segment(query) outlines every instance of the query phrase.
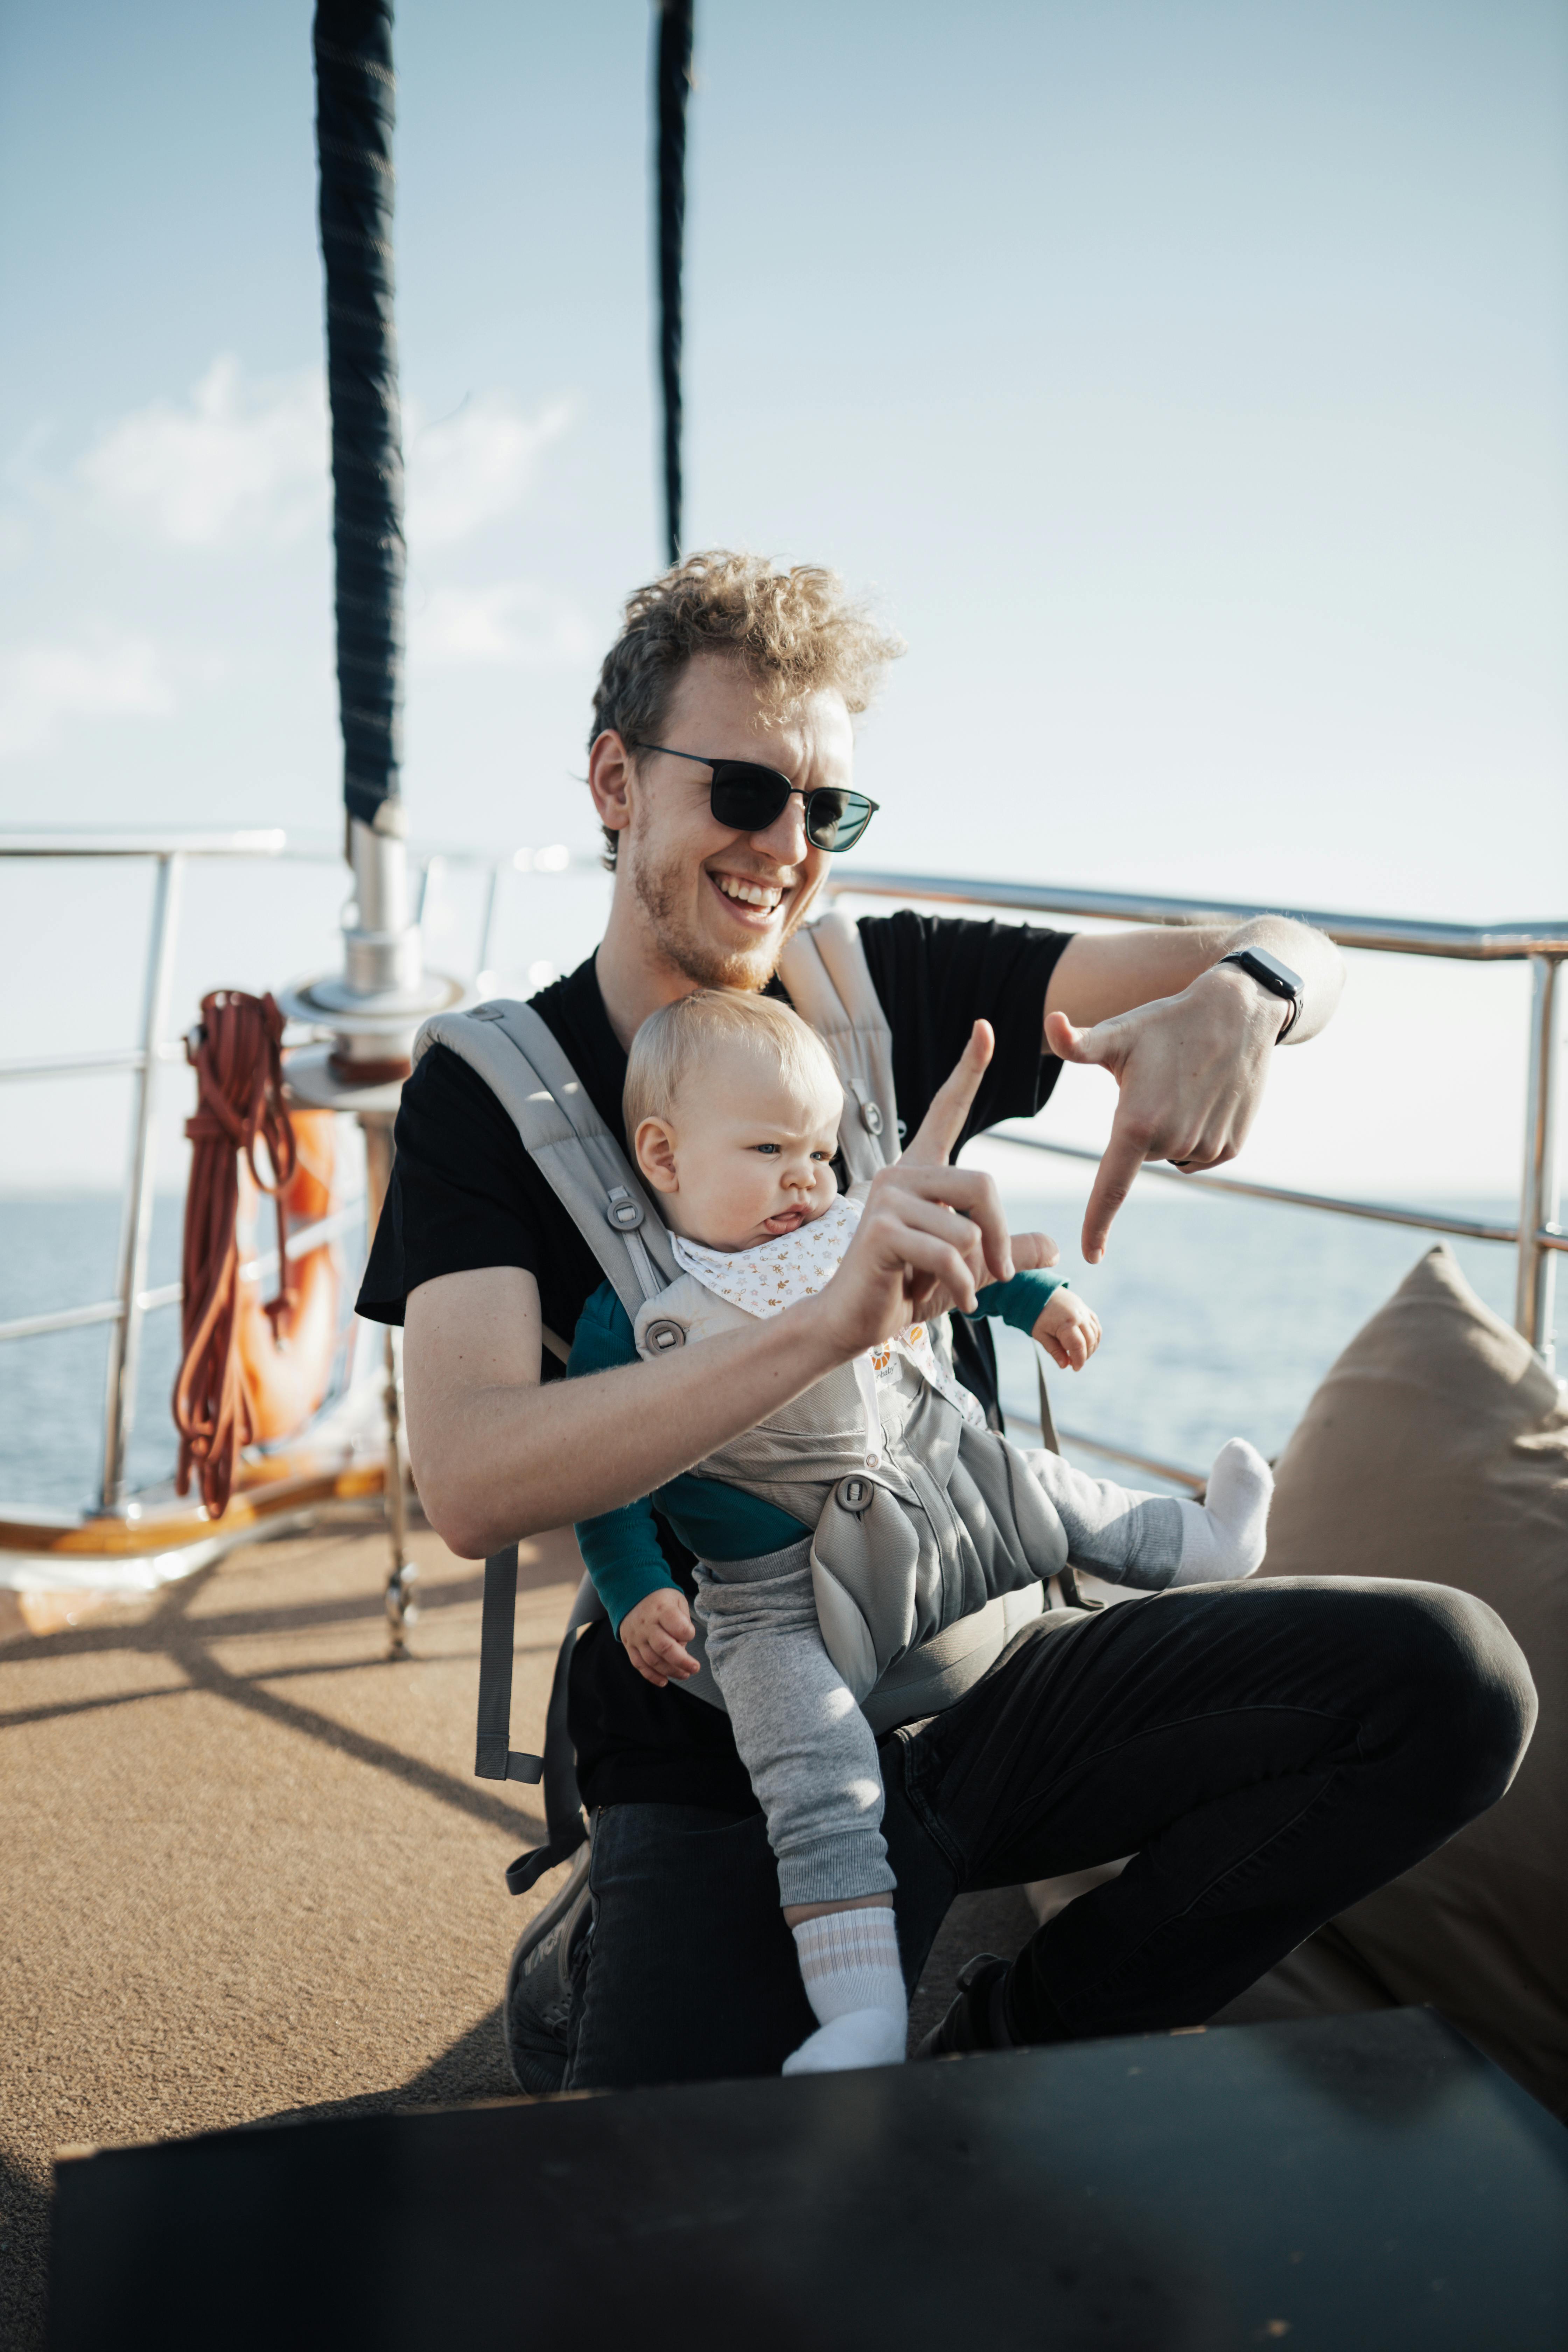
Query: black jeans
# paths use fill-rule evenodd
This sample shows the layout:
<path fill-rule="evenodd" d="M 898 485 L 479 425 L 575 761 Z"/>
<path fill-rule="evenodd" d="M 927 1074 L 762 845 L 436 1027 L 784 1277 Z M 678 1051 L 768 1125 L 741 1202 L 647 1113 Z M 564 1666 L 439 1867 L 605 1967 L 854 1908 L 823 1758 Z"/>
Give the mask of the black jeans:
<path fill-rule="evenodd" d="M 948 1711 L 880 1743 L 904 1973 L 912 1987 L 955 1894 L 1051 1876 L 1131 1854 L 1123 1874 L 1071 1904 L 1036 1934 L 1009 1971 L 1006 2014 L 1023 2042 L 1132 2032 L 1203 2022 L 1329 1918 L 1429 1853 L 1504 1792 L 1534 1726 L 1535 1695 L 1524 1657 L 1497 1614 L 1469 1596 L 1437 1586 L 1365 1580 L 1284 1579 L 1148 1596 L 1057 1627 L 1028 1628 L 985 1679 Z M 772 2073 L 813 2029 L 762 1820 L 683 1806 L 618 1804 L 598 1813 L 592 1868 L 593 1924 L 574 1983 L 566 2087 L 612 2086 Z"/>

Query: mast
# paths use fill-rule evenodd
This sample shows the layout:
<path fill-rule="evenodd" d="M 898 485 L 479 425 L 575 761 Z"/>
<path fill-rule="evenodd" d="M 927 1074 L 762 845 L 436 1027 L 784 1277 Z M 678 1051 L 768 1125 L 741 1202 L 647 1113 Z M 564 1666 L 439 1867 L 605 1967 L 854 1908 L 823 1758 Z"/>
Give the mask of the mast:
<path fill-rule="evenodd" d="M 380 1116 L 384 1090 L 392 1110 L 420 1018 L 458 993 L 453 983 L 423 975 L 420 933 L 411 919 L 401 774 L 405 546 L 393 246 L 395 98 L 390 0 L 318 0 L 313 29 L 327 362 L 331 426 L 338 674 L 348 853 L 356 890 L 345 920 L 343 973 L 302 983 L 281 999 L 292 1016 L 334 1029 L 331 1050 L 290 1057 L 289 1086 L 301 1098 Z"/>
<path fill-rule="evenodd" d="M 318 89 L 319 219 L 326 282 L 325 305 L 333 485 L 338 678 L 344 747 L 344 798 L 352 819 L 395 835 L 400 831 L 401 708 L 403 681 L 404 484 L 395 325 L 393 226 L 395 179 L 393 154 L 396 89 L 392 53 L 392 9 L 385 0 L 319 0 L 313 36 Z"/>
<path fill-rule="evenodd" d="M 663 409 L 663 463 L 668 560 L 672 566 L 679 562 L 682 533 L 682 272 L 685 201 L 686 112 L 691 80 L 694 0 L 660 0 L 656 75 L 659 361 Z"/>
<path fill-rule="evenodd" d="M 319 0 L 312 29 L 318 97 L 319 221 L 325 277 L 325 324 L 333 478 L 337 657 L 348 853 L 355 886 L 343 922 L 343 969 L 278 992 L 286 1013 L 331 1034 L 331 1043 L 291 1054 L 285 1066 L 289 1093 L 296 1101 L 357 1113 L 366 1139 L 369 1226 L 374 1234 L 392 1169 L 394 1120 L 419 1024 L 462 995 L 460 983 L 423 971 L 421 935 L 411 913 L 401 780 L 405 550 L 393 244 L 395 96 L 390 0 Z M 385 1596 L 394 1654 L 402 1652 L 415 1568 L 406 1557 L 396 1349 L 390 1328 L 385 1338 L 386 1498 L 393 1567 Z"/>
<path fill-rule="evenodd" d="M 312 33 L 318 92 L 319 219 L 324 268 L 327 366 L 331 424 L 338 675 L 349 855 L 356 883 L 357 923 L 345 933 L 345 981 L 361 996 L 418 988 L 420 945 L 409 919 L 401 781 L 405 577 L 404 483 L 395 307 L 394 245 L 395 84 L 390 0 L 319 0 Z M 356 1055 L 344 1040 L 340 1060 L 389 1061 L 384 1046 Z"/>

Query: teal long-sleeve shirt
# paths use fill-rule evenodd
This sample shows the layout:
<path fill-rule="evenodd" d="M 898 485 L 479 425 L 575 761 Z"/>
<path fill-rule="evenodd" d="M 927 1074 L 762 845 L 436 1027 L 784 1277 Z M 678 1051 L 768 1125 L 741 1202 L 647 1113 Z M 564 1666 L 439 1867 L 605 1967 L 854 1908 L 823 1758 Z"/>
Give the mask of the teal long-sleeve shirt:
<path fill-rule="evenodd" d="M 585 1565 L 616 1633 L 625 1615 L 651 1591 L 676 1585 L 660 1546 L 654 1514 L 660 1513 L 681 1542 L 700 1558 L 720 1561 L 763 1555 L 794 1544 L 810 1530 L 785 1511 L 737 1487 L 687 1472 L 668 1482 L 647 1497 L 578 1524 L 575 1532 Z M 569 1377 L 601 1371 L 637 1360 L 632 1322 L 612 1286 L 605 1282 L 588 1300 L 577 1322 L 567 1369 Z M 978 1311 L 1029 1333 L 1050 1296 L 1066 1285 L 1064 1276 L 1032 1269 L 979 1292 Z"/>

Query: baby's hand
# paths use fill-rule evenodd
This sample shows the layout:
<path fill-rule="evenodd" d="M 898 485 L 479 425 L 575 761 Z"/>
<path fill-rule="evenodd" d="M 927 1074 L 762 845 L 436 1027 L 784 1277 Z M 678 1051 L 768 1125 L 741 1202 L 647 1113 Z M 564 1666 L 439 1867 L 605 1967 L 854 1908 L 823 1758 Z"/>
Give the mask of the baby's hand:
<path fill-rule="evenodd" d="M 676 1589 L 660 1587 L 634 1606 L 620 1622 L 619 1638 L 637 1671 L 655 1687 L 663 1688 L 671 1678 L 684 1682 L 700 1670 L 685 1648 L 695 1631 L 685 1597 Z"/>
<path fill-rule="evenodd" d="M 1083 1299 L 1065 1286 L 1053 1293 L 1033 1328 L 1033 1335 L 1061 1369 L 1082 1370 L 1100 1344 L 1102 1331 L 1098 1318 Z"/>

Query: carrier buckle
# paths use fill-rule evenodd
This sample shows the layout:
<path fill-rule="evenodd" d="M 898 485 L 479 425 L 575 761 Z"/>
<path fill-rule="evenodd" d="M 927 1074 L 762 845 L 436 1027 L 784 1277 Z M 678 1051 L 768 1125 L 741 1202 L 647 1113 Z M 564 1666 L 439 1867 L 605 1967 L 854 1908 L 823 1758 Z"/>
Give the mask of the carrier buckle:
<path fill-rule="evenodd" d="M 875 1101 L 864 1101 L 860 1104 L 859 1115 L 862 1125 L 868 1133 L 875 1138 L 882 1133 L 884 1122 L 879 1108 Z"/>
<path fill-rule="evenodd" d="M 606 1220 L 613 1228 L 622 1232 L 629 1232 L 640 1226 L 645 1222 L 643 1207 L 626 1192 L 625 1188 L 617 1187 L 610 1194 L 610 1203 L 606 1210 Z"/>
<path fill-rule="evenodd" d="M 839 1507 L 853 1516 L 861 1516 L 869 1508 L 875 1490 L 874 1484 L 870 1479 L 852 1475 L 840 1480 L 835 1490 L 835 1497 Z"/>
<path fill-rule="evenodd" d="M 645 1333 L 645 1344 L 660 1353 L 684 1345 L 686 1335 L 685 1328 L 672 1319 L 662 1318 L 648 1324 Z"/>

